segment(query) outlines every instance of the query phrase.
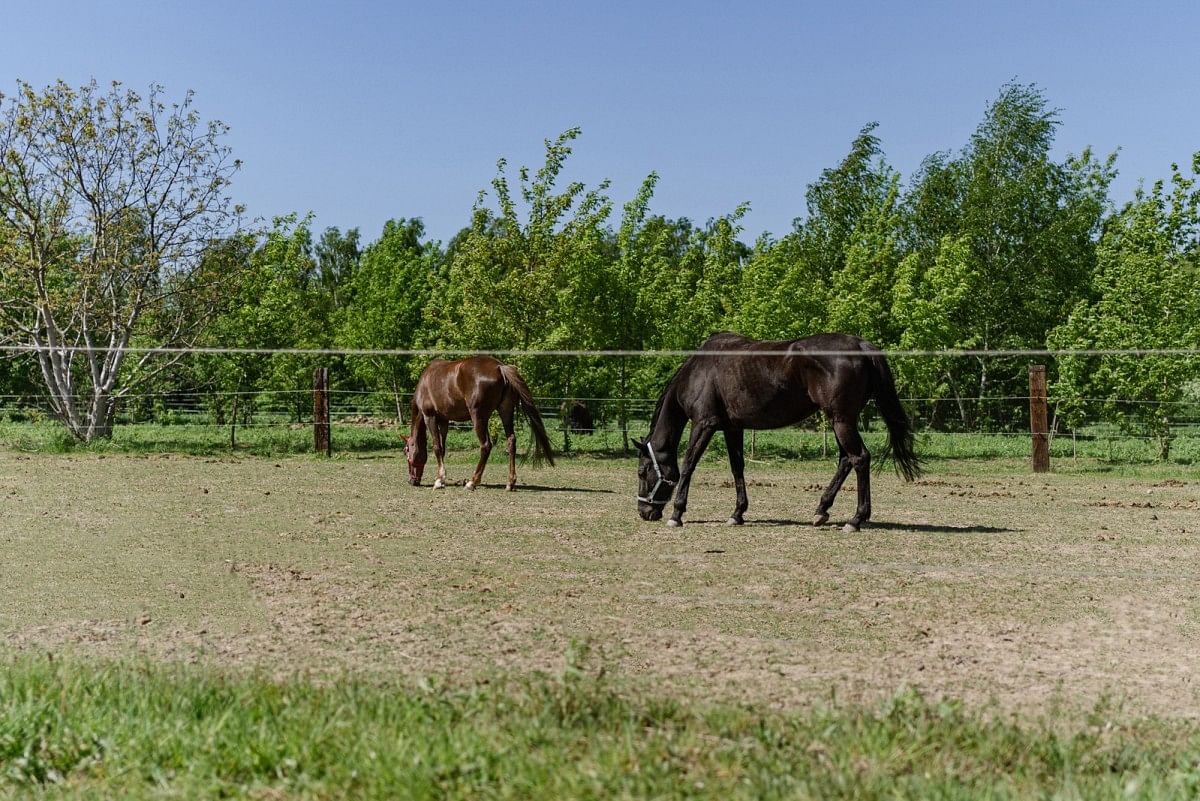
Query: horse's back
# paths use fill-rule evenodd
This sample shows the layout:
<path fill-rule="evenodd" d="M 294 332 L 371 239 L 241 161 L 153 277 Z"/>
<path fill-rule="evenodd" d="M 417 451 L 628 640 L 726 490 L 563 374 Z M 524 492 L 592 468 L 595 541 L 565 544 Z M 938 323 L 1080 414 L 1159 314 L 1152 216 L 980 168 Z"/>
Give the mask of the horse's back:
<path fill-rule="evenodd" d="M 797 423 L 820 408 L 835 414 L 857 413 L 869 394 L 868 360 L 854 354 L 878 352 L 868 341 L 850 334 L 824 333 L 793 340 L 758 340 L 730 332 L 720 332 L 708 337 L 680 372 L 680 399 L 689 409 L 689 416 L 706 416 L 731 425 L 749 428 L 774 428 Z M 706 353 L 720 353 L 726 355 L 704 358 Z"/>
<path fill-rule="evenodd" d="M 414 402 L 423 414 L 432 414 L 454 421 L 470 420 L 472 408 L 490 407 L 485 410 L 490 414 L 503 391 L 504 383 L 500 362 L 492 356 L 479 355 L 453 361 L 438 359 L 431 361 L 422 372 L 415 393 Z"/>
<path fill-rule="evenodd" d="M 804 353 L 828 354 L 835 353 L 839 354 L 877 351 L 874 345 L 867 340 L 857 336 L 839 333 L 820 333 L 792 340 L 758 340 L 733 332 L 718 332 L 709 336 L 697 350 L 701 353 L 705 351 L 745 351 L 752 354 L 758 353 L 783 357 L 798 355 Z"/>

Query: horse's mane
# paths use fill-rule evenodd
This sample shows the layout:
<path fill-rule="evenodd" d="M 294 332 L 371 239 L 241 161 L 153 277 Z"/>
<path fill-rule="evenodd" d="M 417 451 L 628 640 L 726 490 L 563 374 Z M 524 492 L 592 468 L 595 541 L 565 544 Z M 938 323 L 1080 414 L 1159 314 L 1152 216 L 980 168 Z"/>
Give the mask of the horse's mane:
<path fill-rule="evenodd" d="M 666 400 L 673 390 L 680 373 L 687 362 L 685 361 L 671 376 L 659 398 L 651 418 L 649 427 L 652 434 L 655 429 L 657 422 Z"/>

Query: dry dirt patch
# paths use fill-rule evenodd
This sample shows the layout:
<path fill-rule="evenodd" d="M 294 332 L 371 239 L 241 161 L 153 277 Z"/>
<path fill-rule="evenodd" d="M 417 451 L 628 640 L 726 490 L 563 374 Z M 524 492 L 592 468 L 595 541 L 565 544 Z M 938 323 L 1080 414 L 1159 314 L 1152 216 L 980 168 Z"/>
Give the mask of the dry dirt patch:
<path fill-rule="evenodd" d="M 0 456 L 0 636 L 14 647 L 206 660 L 283 672 L 374 671 L 468 679 L 498 670 L 555 670 L 573 639 L 587 639 L 612 670 L 682 695 L 803 706 L 830 698 L 873 699 L 903 686 L 1021 711 L 1059 702 L 1082 710 L 1106 694 L 1125 699 L 1131 710 L 1199 716 L 1200 526 L 1194 520 L 1200 489 L 1193 471 L 1171 476 L 1028 475 L 1020 464 L 938 464 L 930 477 L 909 486 L 884 473 L 874 482 L 876 524 L 857 535 L 805 525 L 830 464 L 752 465 L 748 526 L 723 526 L 733 503 L 723 463 L 703 464 L 684 529 L 641 522 L 632 511 L 633 461 L 566 460 L 556 470 L 523 471 L 521 491 L 408 488 L 401 459 L 264 460 Z M 847 514 L 855 490 L 848 484 L 833 513 Z M 463 473 L 470 456 L 459 455 L 450 470 Z"/>

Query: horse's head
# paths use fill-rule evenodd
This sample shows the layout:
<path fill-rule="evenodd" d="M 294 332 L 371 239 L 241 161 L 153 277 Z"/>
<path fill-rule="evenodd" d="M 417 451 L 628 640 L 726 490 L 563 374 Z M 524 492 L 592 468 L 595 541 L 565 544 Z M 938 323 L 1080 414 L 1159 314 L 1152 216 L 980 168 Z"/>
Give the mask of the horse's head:
<path fill-rule="evenodd" d="M 662 518 L 664 508 L 670 499 L 679 476 L 676 454 L 656 450 L 649 441 L 634 441 L 639 453 L 638 478 L 638 511 L 643 520 L 657 520 Z"/>
<path fill-rule="evenodd" d="M 421 437 L 415 436 L 406 436 L 401 433 L 401 437 L 405 444 L 405 457 L 408 465 L 409 481 L 412 486 L 419 486 L 427 459 L 427 453 L 425 448 L 421 447 Z"/>

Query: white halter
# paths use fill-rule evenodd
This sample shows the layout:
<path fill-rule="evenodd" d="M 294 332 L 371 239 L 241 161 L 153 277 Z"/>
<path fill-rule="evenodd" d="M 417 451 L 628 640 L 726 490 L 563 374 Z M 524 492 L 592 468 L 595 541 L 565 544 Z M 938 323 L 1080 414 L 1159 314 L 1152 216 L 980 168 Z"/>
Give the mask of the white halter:
<path fill-rule="evenodd" d="M 646 451 L 649 456 L 657 478 L 655 485 L 645 497 L 638 495 L 637 500 L 641 502 L 656 506 L 665 506 L 670 498 L 659 501 L 654 499 L 657 494 L 659 489 L 663 484 L 673 488 L 677 481 L 669 480 L 664 477 L 656 458 L 653 447 L 647 441 L 646 446 Z"/>

